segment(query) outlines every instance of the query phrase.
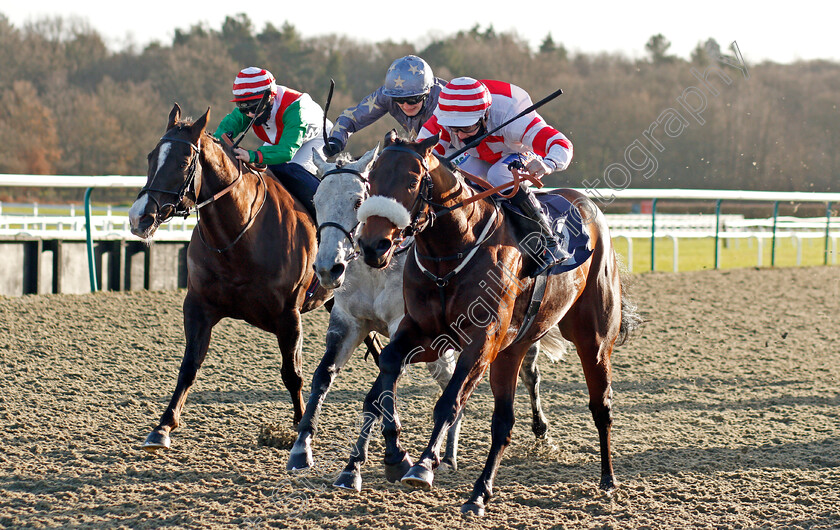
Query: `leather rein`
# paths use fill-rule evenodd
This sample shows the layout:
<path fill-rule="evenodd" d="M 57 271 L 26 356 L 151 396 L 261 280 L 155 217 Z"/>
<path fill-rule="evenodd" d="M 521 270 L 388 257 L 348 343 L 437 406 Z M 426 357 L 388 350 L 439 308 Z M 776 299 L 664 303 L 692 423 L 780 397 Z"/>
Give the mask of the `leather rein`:
<path fill-rule="evenodd" d="M 165 142 L 174 142 L 189 145 L 191 149 L 191 157 L 184 182 L 177 191 L 167 190 L 152 187 L 154 179 L 138 193 L 138 199 L 145 193 L 157 206 L 159 215 L 155 223 L 159 225 L 170 220 L 176 216 L 187 218 L 195 210 L 198 220 L 196 227 L 200 239 L 207 249 L 217 253 L 222 253 L 233 247 L 251 227 L 264 206 L 267 199 L 267 187 L 262 173 L 249 164 L 244 164 L 250 171 L 258 176 L 263 189 L 263 197 L 260 205 L 256 212 L 251 215 L 247 223 L 231 243 L 222 248 L 213 247 L 208 244 L 202 233 L 200 219 L 200 209 L 215 202 L 230 192 L 243 180 L 242 161 L 237 158 L 237 177 L 227 186 L 207 199 L 196 205 L 197 195 L 195 191 L 195 183 L 198 173 L 201 141 L 195 144 L 189 141 L 164 135 L 159 141 L 158 146 Z M 179 200 L 175 203 L 166 203 L 162 205 L 151 195 L 150 191 L 176 196 Z M 185 198 L 194 204 L 194 208 L 183 204 Z"/>

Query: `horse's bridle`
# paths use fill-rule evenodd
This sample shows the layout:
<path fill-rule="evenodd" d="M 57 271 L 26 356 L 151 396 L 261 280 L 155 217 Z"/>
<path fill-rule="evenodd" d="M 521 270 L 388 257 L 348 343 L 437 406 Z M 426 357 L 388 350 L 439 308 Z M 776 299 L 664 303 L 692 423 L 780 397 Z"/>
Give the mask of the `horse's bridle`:
<path fill-rule="evenodd" d="M 200 153 L 200 138 L 197 145 L 185 140 L 164 135 L 159 141 L 158 146 L 165 142 L 174 142 L 183 143 L 190 146 L 192 155 L 189 164 L 185 181 L 177 191 L 159 189 L 152 186 L 158 172 L 153 176 L 151 181 L 139 191 L 137 200 L 145 193 L 156 204 L 158 213 L 157 224 L 163 223 L 175 216 L 188 217 L 191 212 L 191 208 L 184 205 L 184 198 L 189 199 L 194 205 L 197 199 L 194 187 L 198 166 L 198 161 Z M 165 203 L 161 205 L 155 197 L 147 193 L 151 191 L 176 196 L 179 200 L 175 203 Z"/>
<path fill-rule="evenodd" d="M 426 158 L 412 149 L 399 145 L 393 144 L 384 148 L 382 152 L 389 151 L 402 152 L 410 154 L 420 161 L 422 168 L 418 193 L 409 211 L 410 217 L 410 224 L 401 230 L 401 238 L 405 239 L 421 232 L 428 227 L 433 225 L 437 214 L 434 207 L 444 207 L 431 201 L 431 197 L 433 189 L 433 182 Z M 421 213 L 425 218 L 421 220 Z"/>
<path fill-rule="evenodd" d="M 316 235 L 319 245 L 321 238 L 321 231 L 325 228 L 329 227 L 339 229 L 349 241 L 355 253 L 349 258 L 352 260 L 358 257 L 359 252 L 356 240 L 354 235 L 357 231 L 360 224 L 359 221 L 349 230 L 340 224 L 332 221 L 328 221 L 321 223 L 317 228 Z M 369 182 L 363 173 L 354 169 L 338 167 L 324 173 L 320 180 L 322 180 L 328 176 L 334 174 L 346 173 L 351 174 L 360 180 L 364 185 L 366 191 L 366 195 L 369 195 Z"/>

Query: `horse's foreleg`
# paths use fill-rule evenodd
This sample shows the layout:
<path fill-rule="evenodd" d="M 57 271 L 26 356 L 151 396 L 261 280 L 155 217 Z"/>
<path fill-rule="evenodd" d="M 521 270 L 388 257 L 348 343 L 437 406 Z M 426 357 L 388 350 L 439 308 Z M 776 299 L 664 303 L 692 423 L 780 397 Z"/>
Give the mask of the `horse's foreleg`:
<path fill-rule="evenodd" d="M 452 425 L 447 432 L 445 453 L 438 468 L 442 470 L 448 468 L 454 471 L 457 471 L 457 452 L 460 432 L 463 415 L 463 411 L 461 411 Z M 427 368 L 440 386 L 441 390 L 445 390 L 452 377 L 455 367 L 456 359 L 454 350 L 448 350 L 436 361 L 431 363 L 427 363 Z"/>
<path fill-rule="evenodd" d="M 494 399 L 494 408 L 491 425 L 491 446 L 484 469 L 475 484 L 472 492 L 467 502 L 461 508 L 461 512 L 469 512 L 482 516 L 487 502 L 492 495 L 493 482 L 505 449 L 509 444 L 511 439 L 510 434 L 515 421 L 514 414 L 514 401 L 517 379 L 524 353 L 521 347 L 515 346 L 499 354 L 490 369 L 490 381 Z"/>
<path fill-rule="evenodd" d="M 352 450 L 348 463 L 332 485 L 340 488 L 360 490 L 362 484 L 361 467 L 367 459 L 370 434 L 371 429 L 381 417 L 381 410 L 373 405 L 381 393 L 381 373 L 375 381 L 364 401 L 363 412 L 358 422 L 360 429 L 359 436 Z M 383 355 L 387 352 L 389 346 L 386 346 Z"/>
<path fill-rule="evenodd" d="M 302 352 L 301 317 L 297 308 L 286 312 L 281 316 L 281 320 L 278 324 L 278 330 L 276 334 L 282 358 L 281 375 L 284 385 L 290 394 L 293 407 L 293 423 L 296 428 L 303 416 L 303 409 L 302 388 L 303 384 L 302 373 Z"/>
<path fill-rule="evenodd" d="M 298 437 L 291 451 L 287 465 L 287 470 L 297 470 L 309 468 L 313 465 L 311 444 L 317 430 L 321 406 L 337 374 L 345 365 L 354 351 L 358 347 L 367 331 L 356 321 L 341 313 L 337 308 L 331 313 L 329 326 L 326 336 L 326 351 L 313 375 L 311 391 L 304 414 L 298 427 Z"/>
<path fill-rule="evenodd" d="M 487 358 L 486 351 L 490 348 L 490 344 L 485 344 L 462 352 L 459 357 L 452 376 L 443 393 L 435 405 L 433 414 L 434 424 L 429 443 L 417 463 L 402 477 L 402 483 L 408 486 L 426 489 L 431 488 L 434 478 L 434 471 L 440 463 L 439 455 L 444 433 L 452 427 L 461 416 L 465 403 L 477 385 L 487 366 Z"/>
<path fill-rule="evenodd" d="M 201 305 L 188 293 L 183 308 L 186 343 L 185 352 L 180 368 L 175 390 L 168 406 L 162 416 L 158 425 L 147 437 L 143 445 L 144 449 L 151 452 L 161 449 L 168 449 L 171 443 L 169 433 L 179 426 L 181 413 L 189 390 L 194 382 L 197 373 L 205 358 L 209 345 L 212 327 L 219 321 L 218 317 L 208 315 L 208 311 Z"/>
<path fill-rule="evenodd" d="M 539 391 L 541 379 L 540 372 L 537 364 L 537 360 L 539 353 L 539 347 L 537 342 L 528 349 L 519 374 L 520 378 L 528 391 L 530 399 L 532 411 L 532 430 L 536 438 L 539 440 L 545 439 L 548 428 L 547 422 L 542 409 Z"/>

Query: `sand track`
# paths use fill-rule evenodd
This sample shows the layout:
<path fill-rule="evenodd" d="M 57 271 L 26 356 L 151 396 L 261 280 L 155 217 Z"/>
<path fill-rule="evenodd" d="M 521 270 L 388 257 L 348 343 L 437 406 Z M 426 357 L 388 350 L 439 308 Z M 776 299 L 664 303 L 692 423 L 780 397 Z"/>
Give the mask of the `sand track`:
<path fill-rule="evenodd" d="M 0 298 L 0 425 L 4 441 L 0 457 L 0 527 L 186 527 L 396 528 L 769 527 L 836 528 L 840 521 L 840 267 L 646 274 L 634 277 L 633 295 L 648 321 L 641 333 L 614 353 L 614 458 L 620 488 L 611 498 L 598 491 L 597 435 L 588 411 L 584 380 L 575 355 L 556 365 L 543 361 L 543 398 L 555 446 L 536 446 L 530 430 L 528 398 L 520 384 L 513 444 L 505 455 L 487 516 L 479 521 L 463 518 L 458 510 L 482 467 L 489 442 L 490 389 L 485 379 L 467 406 L 458 473 L 438 475 L 432 492 L 410 491 L 383 481 L 379 436 L 372 443 L 361 495 L 333 489 L 328 485 L 345 458 L 364 395 L 374 376 L 374 365 L 357 355 L 342 373 L 324 408 L 322 434 L 314 448 L 320 469 L 302 477 L 285 473 L 287 450 L 257 445 L 260 426 L 291 422 L 291 407 L 279 375 L 280 358 L 274 337 L 239 322 L 224 320 L 214 331 L 211 348 L 184 412 L 185 425 L 172 436 L 173 450 L 159 457 L 138 450 L 170 398 L 184 346 L 180 308 L 184 292 L 142 292 Z M 430 410 L 440 390 L 420 368 L 399 387 L 405 447 L 418 456 L 429 432 Z M 322 348 L 327 315 L 321 310 L 305 317 L 305 382 L 307 389 Z"/>

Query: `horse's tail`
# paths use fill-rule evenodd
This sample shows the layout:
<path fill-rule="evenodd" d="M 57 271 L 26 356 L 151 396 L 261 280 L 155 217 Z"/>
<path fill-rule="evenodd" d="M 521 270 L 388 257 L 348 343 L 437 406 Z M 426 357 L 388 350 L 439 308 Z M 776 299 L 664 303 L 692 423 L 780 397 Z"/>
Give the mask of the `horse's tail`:
<path fill-rule="evenodd" d="M 619 333 L 615 345 L 619 346 L 625 343 L 630 337 L 643 323 L 643 319 L 639 312 L 637 306 L 628 293 L 629 283 L 629 273 L 626 267 L 621 261 L 619 256 L 616 256 L 619 269 L 619 277 L 621 292 L 621 319 Z"/>
<path fill-rule="evenodd" d="M 573 344 L 565 339 L 557 326 L 553 326 L 539 341 L 540 352 L 544 354 L 549 358 L 551 362 L 557 362 L 563 360 L 565 355 Z"/>

